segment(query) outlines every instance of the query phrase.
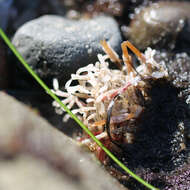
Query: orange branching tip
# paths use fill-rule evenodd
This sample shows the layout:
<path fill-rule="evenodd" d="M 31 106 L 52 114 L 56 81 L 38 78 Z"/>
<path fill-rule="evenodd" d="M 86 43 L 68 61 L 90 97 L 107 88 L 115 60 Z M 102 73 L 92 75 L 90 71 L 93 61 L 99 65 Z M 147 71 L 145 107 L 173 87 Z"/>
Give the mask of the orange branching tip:
<path fill-rule="evenodd" d="M 102 45 L 103 49 L 107 55 L 108 55 L 111 60 L 112 61 L 116 63 L 120 70 L 122 67 L 122 63 L 121 65 L 122 60 L 118 58 L 120 57 L 118 55 L 111 47 L 105 40 L 101 40 L 100 43 Z"/>
<path fill-rule="evenodd" d="M 143 54 L 136 48 L 135 47 L 135 46 L 128 41 L 126 41 L 126 45 L 139 59 L 143 62 L 141 63 L 146 63 L 146 60 Z"/>
<path fill-rule="evenodd" d="M 122 43 L 121 46 L 123 54 L 123 60 L 127 68 L 127 70 L 128 74 L 134 71 L 133 70 L 133 69 L 130 55 L 128 54 L 127 45 L 127 41 L 126 41 Z"/>

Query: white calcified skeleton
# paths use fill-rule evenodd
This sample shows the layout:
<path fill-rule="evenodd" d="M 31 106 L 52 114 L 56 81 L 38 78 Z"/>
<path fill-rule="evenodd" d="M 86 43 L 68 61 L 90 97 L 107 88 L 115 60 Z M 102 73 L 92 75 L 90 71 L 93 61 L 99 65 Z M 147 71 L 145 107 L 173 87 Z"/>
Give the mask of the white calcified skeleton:
<path fill-rule="evenodd" d="M 127 91 L 130 86 L 140 86 L 141 90 L 146 83 L 141 79 L 150 79 L 148 78 L 157 79 L 167 77 L 168 73 L 164 63 L 157 63 L 154 58 L 155 51 L 150 48 L 147 49 L 144 54 L 139 53 L 138 50 L 128 42 L 122 42 L 123 57 L 123 61 L 119 59 L 118 56 L 104 40 L 101 43 L 107 55 L 98 54 L 98 61 L 94 64 L 90 64 L 77 70 L 76 74 L 72 74 L 70 80 L 66 83 L 65 88 L 66 92 L 60 91 L 57 79 L 54 79 L 53 84 L 54 89 L 52 91 L 57 95 L 63 98 L 63 103 L 67 105 L 69 109 L 80 118 L 89 129 L 90 129 L 97 124 L 93 124 L 97 122 L 106 121 L 104 120 L 107 116 L 107 109 L 110 102 L 114 96 L 120 93 Z M 121 105 L 120 104 L 120 108 L 115 110 L 115 112 L 119 110 L 119 114 L 112 114 L 114 115 L 111 119 L 112 123 L 123 120 L 130 114 L 127 107 L 130 103 L 126 103 Z M 132 46 L 132 50 L 138 57 L 141 64 L 135 69 L 132 65 L 131 59 L 127 51 L 128 46 L 131 50 L 131 46 Z M 110 69 L 109 67 L 108 58 L 119 63 L 124 62 L 125 63 L 119 70 L 115 69 Z M 53 102 L 53 106 L 55 106 L 57 111 L 61 114 L 64 110 L 55 102 Z M 143 110 L 139 107 L 133 115 L 139 116 L 137 115 Z M 96 136 L 99 138 L 105 138 L 106 134 L 104 131 L 102 135 Z M 72 83 L 74 81 L 78 81 L 78 85 L 73 86 Z M 64 121 L 68 120 L 68 116 L 67 113 L 64 117 Z M 122 99 L 127 99 L 130 95 L 125 95 Z M 85 140 L 84 143 L 88 143 L 91 141 Z M 78 106 L 74 109 L 74 105 Z M 103 122 L 102 126 L 106 123 Z"/>

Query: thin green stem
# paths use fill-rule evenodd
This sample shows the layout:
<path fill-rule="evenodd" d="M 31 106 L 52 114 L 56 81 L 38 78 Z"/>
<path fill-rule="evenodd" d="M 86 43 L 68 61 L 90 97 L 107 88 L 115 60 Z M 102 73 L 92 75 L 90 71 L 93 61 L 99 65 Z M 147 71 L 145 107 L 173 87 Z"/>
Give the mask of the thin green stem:
<path fill-rule="evenodd" d="M 0 27 L 0 35 L 8 46 L 19 60 L 27 70 L 35 79 L 41 86 L 56 102 L 60 104 L 60 105 L 80 126 L 97 144 L 98 145 L 102 148 L 109 157 L 115 162 L 125 171 L 135 179 L 145 186 L 149 189 L 154 190 L 158 190 L 158 188 L 156 188 L 148 183 L 138 176 L 136 175 L 130 170 L 121 162 L 99 141 L 77 117 L 77 116 L 70 111 L 65 104 L 64 105 L 61 101 L 48 87 L 37 75 L 30 67 L 26 62 L 24 59 L 16 49 L 12 43 L 10 41 L 6 35 Z"/>

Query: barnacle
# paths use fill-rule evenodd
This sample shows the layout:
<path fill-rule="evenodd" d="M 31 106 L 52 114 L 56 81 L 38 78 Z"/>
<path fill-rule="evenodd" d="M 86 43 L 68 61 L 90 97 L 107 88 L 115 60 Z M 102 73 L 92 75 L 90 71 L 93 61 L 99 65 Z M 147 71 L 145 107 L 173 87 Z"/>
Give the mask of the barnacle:
<path fill-rule="evenodd" d="M 100 140 L 109 148 L 112 149 L 114 144 L 122 147 L 122 146 L 133 142 L 133 133 L 137 130 L 135 126 L 142 114 L 146 104 L 151 100 L 147 93 L 151 86 L 156 81 L 166 79 L 168 78 L 168 72 L 164 62 L 157 63 L 154 59 L 155 50 L 148 48 L 143 55 L 128 41 L 123 42 L 121 45 L 123 53 L 122 59 L 120 59 L 116 52 L 112 49 L 106 41 L 100 41 L 103 48 L 107 55 L 98 55 L 98 61 L 94 64 L 90 64 L 77 70 L 76 74 L 72 74 L 70 80 L 65 85 L 66 92 L 59 90 L 58 81 L 54 78 L 54 90 L 52 90 L 55 94 L 64 98 L 62 102 L 70 108 L 74 114 L 78 115 L 79 117 L 89 129 Z M 105 161 L 105 156 L 97 145 L 91 141 L 89 137 L 85 135 L 81 137 L 81 143 L 86 144 L 91 150 L 95 152 L 98 157 L 101 161 Z M 135 68 L 133 65 L 131 57 L 128 53 L 127 47 L 136 54 L 137 58 L 139 59 L 140 65 Z M 119 69 L 110 69 L 108 60 L 109 58 L 112 62 L 116 62 Z M 59 111 L 63 111 L 55 101 L 53 104 Z M 78 85 L 72 85 L 72 81 L 77 81 Z M 68 120 L 68 115 L 64 115 L 64 121 Z M 76 105 L 77 109 L 73 109 L 74 105 Z"/>

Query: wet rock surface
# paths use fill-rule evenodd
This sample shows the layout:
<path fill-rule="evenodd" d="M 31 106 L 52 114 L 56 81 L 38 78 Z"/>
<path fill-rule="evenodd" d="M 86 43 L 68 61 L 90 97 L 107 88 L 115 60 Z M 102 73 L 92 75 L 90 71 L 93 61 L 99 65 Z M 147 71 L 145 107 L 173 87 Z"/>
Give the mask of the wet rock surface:
<path fill-rule="evenodd" d="M 164 61 L 168 69 L 169 75 L 169 81 L 160 81 L 149 91 L 152 101 L 146 108 L 139 123 L 139 130 L 136 134 L 134 144 L 127 146 L 121 158 L 128 167 L 138 175 L 154 186 L 164 190 L 181 189 L 185 190 L 190 188 L 190 183 L 189 167 L 190 161 L 189 153 L 190 143 L 190 108 L 190 95 L 189 90 L 190 82 L 189 78 L 190 74 L 190 59 L 188 53 L 169 53 L 165 51 L 157 51 L 155 58 L 157 62 Z M 124 185 L 130 189 L 137 189 L 141 190 L 146 189 L 141 185 L 136 183 L 133 178 L 126 180 L 119 179 Z M 108 167 L 113 167 L 118 168 L 115 170 L 121 170 L 112 163 Z"/>
<path fill-rule="evenodd" d="M 123 187 L 107 174 L 95 163 L 90 158 L 82 149 L 77 146 L 75 142 L 49 125 L 46 121 L 39 117 L 33 110 L 28 108 L 7 95 L 3 93 L 0 93 L 0 102 L 1 106 L 0 111 L 0 125 L 1 129 L 0 136 L 0 187 L 7 190 L 18 189 L 28 189 L 28 190 L 36 188 L 36 183 L 40 189 L 73 189 L 71 190 L 79 189 L 83 190 L 88 189 L 100 190 L 101 189 L 123 189 Z"/>
<path fill-rule="evenodd" d="M 44 78 L 55 77 L 65 79 L 70 77 L 70 74 L 80 67 L 96 61 L 98 53 L 103 53 L 102 49 L 100 45 L 100 40 L 104 39 L 108 41 L 112 47 L 118 51 L 120 48 L 121 36 L 118 27 L 116 23 L 112 18 L 108 17 L 99 17 L 89 20 L 85 20 L 77 21 L 69 20 L 59 16 L 52 16 L 44 16 L 37 19 L 29 22 L 22 26 L 17 32 L 14 37 L 12 41 L 18 50 L 23 56 L 28 63 L 40 77 Z"/>
<path fill-rule="evenodd" d="M 157 51 L 155 58 L 158 61 L 165 61 L 163 62 L 167 63 L 167 67 L 169 72 L 172 83 L 177 87 L 183 88 L 185 89 L 189 87 L 190 83 L 190 59 L 189 55 L 185 52 L 181 53 L 175 53 L 177 54 L 171 53 L 169 53 L 165 51 L 163 52 Z"/>
<path fill-rule="evenodd" d="M 135 44 L 138 48 L 143 49 L 149 46 L 160 49 L 161 48 L 172 49 L 176 48 L 181 51 L 183 50 L 179 48 L 187 48 L 189 43 L 189 35 L 190 27 L 189 23 L 190 17 L 189 11 L 190 11 L 190 2 L 179 2 L 175 1 L 171 2 L 160 2 L 156 3 L 144 8 L 140 9 L 131 21 L 128 34 L 129 40 Z M 179 41 L 180 43 L 175 42 Z"/>
<path fill-rule="evenodd" d="M 190 183 L 189 167 L 190 161 L 189 155 L 190 141 L 189 137 L 190 131 L 190 107 L 189 88 L 190 82 L 189 78 L 190 72 L 190 60 L 188 54 L 184 53 L 172 54 L 164 51 L 162 52 L 157 52 L 155 57 L 158 62 L 165 61 L 169 74 L 169 82 L 163 81 L 159 84 L 155 84 L 155 87 L 149 92 L 152 99 L 152 103 L 148 105 L 147 109 L 142 115 L 139 128 L 140 130 L 136 134 L 135 142 L 133 145 L 129 145 L 124 152 L 123 159 L 127 166 L 144 179 L 153 185 L 161 189 L 181 189 L 185 190 L 190 188 Z M 119 180 L 130 189 L 138 190 L 146 189 L 141 185 L 136 183 L 134 179 L 127 180 Z"/>
<path fill-rule="evenodd" d="M 149 170 L 146 170 L 146 171 L 142 169 L 141 171 L 136 171 L 136 173 L 147 181 L 151 182 L 161 189 L 164 190 L 174 190 L 172 189 L 181 190 L 185 190 L 189 189 L 190 185 L 190 165 L 188 164 L 184 164 L 183 166 L 178 168 L 172 172 L 170 173 L 155 173 Z M 133 185 L 128 185 L 130 189 L 141 190 L 147 190 L 143 186 L 138 184 L 134 185 L 134 184 L 134 180 L 132 178 L 130 181 L 129 179 L 129 184 L 133 184 Z"/>
<path fill-rule="evenodd" d="M 182 89 L 178 88 L 168 81 L 163 80 L 153 83 L 151 90 L 147 93 L 151 98 L 151 102 L 145 106 L 145 109 L 136 125 L 138 129 L 135 134 L 134 143 L 122 148 L 123 154 L 120 159 L 122 159 L 125 164 L 136 173 L 151 184 L 161 189 L 173 189 L 178 186 L 182 186 L 186 189 L 188 189 L 189 179 L 189 174 L 189 169 L 185 170 L 185 166 L 189 166 L 189 151 L 190 143 L 187 131 L 190 129 L 189 123 L 190 121 L 190 111 L 188 105 L 187 106 L 185 96 L 180 96 L 180 92 Z M 130 189 L 146 189 L 141 185 L 136 183 L 132 178 L 128 180 L 121 180 L 122 183 L 126 185 Z M 182 173 L 179 175 L 187 175 L 187 181 L 184 181 L 173 174 L 173 172 L 177 172 Z M 114 163 L 110 163 L 111 167 L 115 164 Z"/>

